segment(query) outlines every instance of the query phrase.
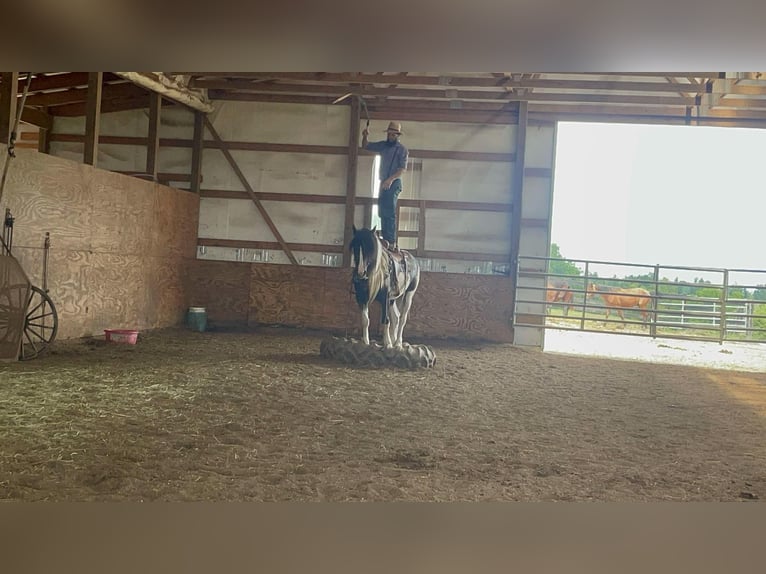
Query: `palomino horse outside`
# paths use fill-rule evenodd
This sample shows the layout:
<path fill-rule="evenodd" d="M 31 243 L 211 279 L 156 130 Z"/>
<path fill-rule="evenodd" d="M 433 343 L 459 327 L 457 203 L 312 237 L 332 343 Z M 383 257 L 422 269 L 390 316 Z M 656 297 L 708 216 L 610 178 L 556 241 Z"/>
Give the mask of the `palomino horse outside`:
<path fill-rule="evenodd" d="M 352 282 L 357 302 L 362 312 L 362 335 L 364 343 L 369 345 L 369 305 L 376 300 L 381 306 L 381 322 L 384 326 L 384 348 L 401 348 L 403 343 L 402 336 L 411 306 L 413 296 L 419 285 L 420 277 L 420 267 L 414 256 L 403 250 L 394 253 L 385 248 L 382 242 L 373 229 L 357 229 L 353 226 L 353 238 L 349 247 L 353 254 L 354 265 Z M 402 301 L 401 313 L 397 305 L 397 301 Z"/>
<path fill-rule="evenodd" d="M 609 319 L 610 309 L 615 309 L 623 322 L 625 321 L 623 309 L 628 309 L 636 307 L 640 310 L 644 325 L 648 322 L 649 312 L 647 309 L 651 300 L 651 296 L 649 292 L 642 288 L 615 288 L 596 285 L 592 283 L 588 285 L 588 299 L 599 294 L 602 298 L 606 307 L 606 319 Z"/>
<path fill-rule="evenodd" d="M 573 292 L 568 290 L 570 285 L 564 281 L 556 281 L 554 282 L 547 282 L 546 295 L 546 302 L 549 303 L 561 302 L 564 307 L 564 313 L 567 317 L 573 302 Z"/>

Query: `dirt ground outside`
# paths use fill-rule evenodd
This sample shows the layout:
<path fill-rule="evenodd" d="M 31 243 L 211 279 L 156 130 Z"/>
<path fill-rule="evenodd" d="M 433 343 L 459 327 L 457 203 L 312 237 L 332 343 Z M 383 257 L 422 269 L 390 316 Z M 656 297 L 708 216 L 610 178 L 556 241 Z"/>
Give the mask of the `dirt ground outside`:
<path fill-rule="evenodd" d="M 766 372 L 766 343 L 726 342 L 720 344 L 716 342 L 634 336 L 622 334 L 583 332 L 555 329 L 547 329 L 545 335 L 545 350 L 551 352 L 652 362 L 681 365 L 690 365 L 718 369 L 758 372 Z"/>
<path fill-rule="evenodd" d="M 136 346 L 107 344 L 100 340 L 79 340 L 56 344 L 55 354 L 29 362 L 0 364 L 0 499 L 34 501 L 395 501 L 493 501 L 644 501 L 655 500 L 739 501 L 764 500 L 766 491 L 766 374 L 558 354 L 492 344 L 470 345 L 428 340 L 439 357 L 435 369 L 410 371 L 356 369 L 321 359 L 318 352 L 323 333 L 278 329 L 239 333 L 170 329 L 142 333 Z"/>

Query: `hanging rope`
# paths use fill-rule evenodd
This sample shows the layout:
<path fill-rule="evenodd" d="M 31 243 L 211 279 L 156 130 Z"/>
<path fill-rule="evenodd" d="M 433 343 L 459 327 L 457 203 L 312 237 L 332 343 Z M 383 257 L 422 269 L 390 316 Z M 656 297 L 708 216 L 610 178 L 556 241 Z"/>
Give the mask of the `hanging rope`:
<path fill-rule="evenodd" d="M 4 163 L 2 177 L 0 180 L 0 202 L 2 201 L 8 170 L 11 158 L 15 158 L 15 144 L 18 128 L 32 78 L 32 73 L 28 71 L 26 81 L 21 100 L 17 108 L 16 114 L 7 149 L 8 153 Z"/>

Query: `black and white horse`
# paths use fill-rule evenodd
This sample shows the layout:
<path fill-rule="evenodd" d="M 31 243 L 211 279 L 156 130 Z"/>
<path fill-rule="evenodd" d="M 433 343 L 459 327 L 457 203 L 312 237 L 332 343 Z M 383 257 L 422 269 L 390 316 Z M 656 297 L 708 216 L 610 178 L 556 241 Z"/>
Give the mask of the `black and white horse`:
<path fill-rule="evenodd" d="M 369 345 L 369 305 L 374 301 L 378 301 L 382 309 L 381 322 L 384 326 L 384 348 L 401 348 L 403 341 L 402 336 L 411 306 L 413 296 L 419 285 L 420 277 L 420 267 L 414 256 L 404 250 L 394 253 L 385 248 L 381 240 L 375 232 L 375 227 L 371 230 L 366 228 L 358 229 L 353 226 L 353 238 L 349 247 L 352 252 L 354 265 L 352 282 L 357 301 L 362 312 L 362 335 L 364 343 Z M 402 301 L 401 313 L 397 305 L 397 301 Z"/>

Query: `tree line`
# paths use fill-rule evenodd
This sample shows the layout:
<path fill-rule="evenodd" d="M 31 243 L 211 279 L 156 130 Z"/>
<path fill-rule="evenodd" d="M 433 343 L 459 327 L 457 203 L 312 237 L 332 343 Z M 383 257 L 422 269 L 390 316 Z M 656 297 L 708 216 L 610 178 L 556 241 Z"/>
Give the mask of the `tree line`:
<path fill-rule="evenodd" d="M 695 278 L 690 282 L 680 281 L 677 277 L 672 280 L 663 276 L 659 281 L 658 289 L 660 294 L 707 298 L 720 298 L 723 287 L 713 285 L 711 281 L 701 278 Z M 566 275 L 567 278 L 553 277 L 552 281 L 567 281 L 573 289 L 585 289 L 584 270 L 562 256 L 559 246 L 555 243 L 551 243 L 549 273 L 556 275 Z M 616 287 L 652 287 L 645 282 L 654 282 L 654 274 L 650 272 L 643 274 L 628 275 L 621 279 L 613 278 L 600 278 L 597 273 L 589 272 L 589 279 L 599 279 L 599 284 Z M 728 289 L 728 299 L 740 298 L 766 302 L 766 284 L 753 289 L 748 289 L 732 285 Z"/>

